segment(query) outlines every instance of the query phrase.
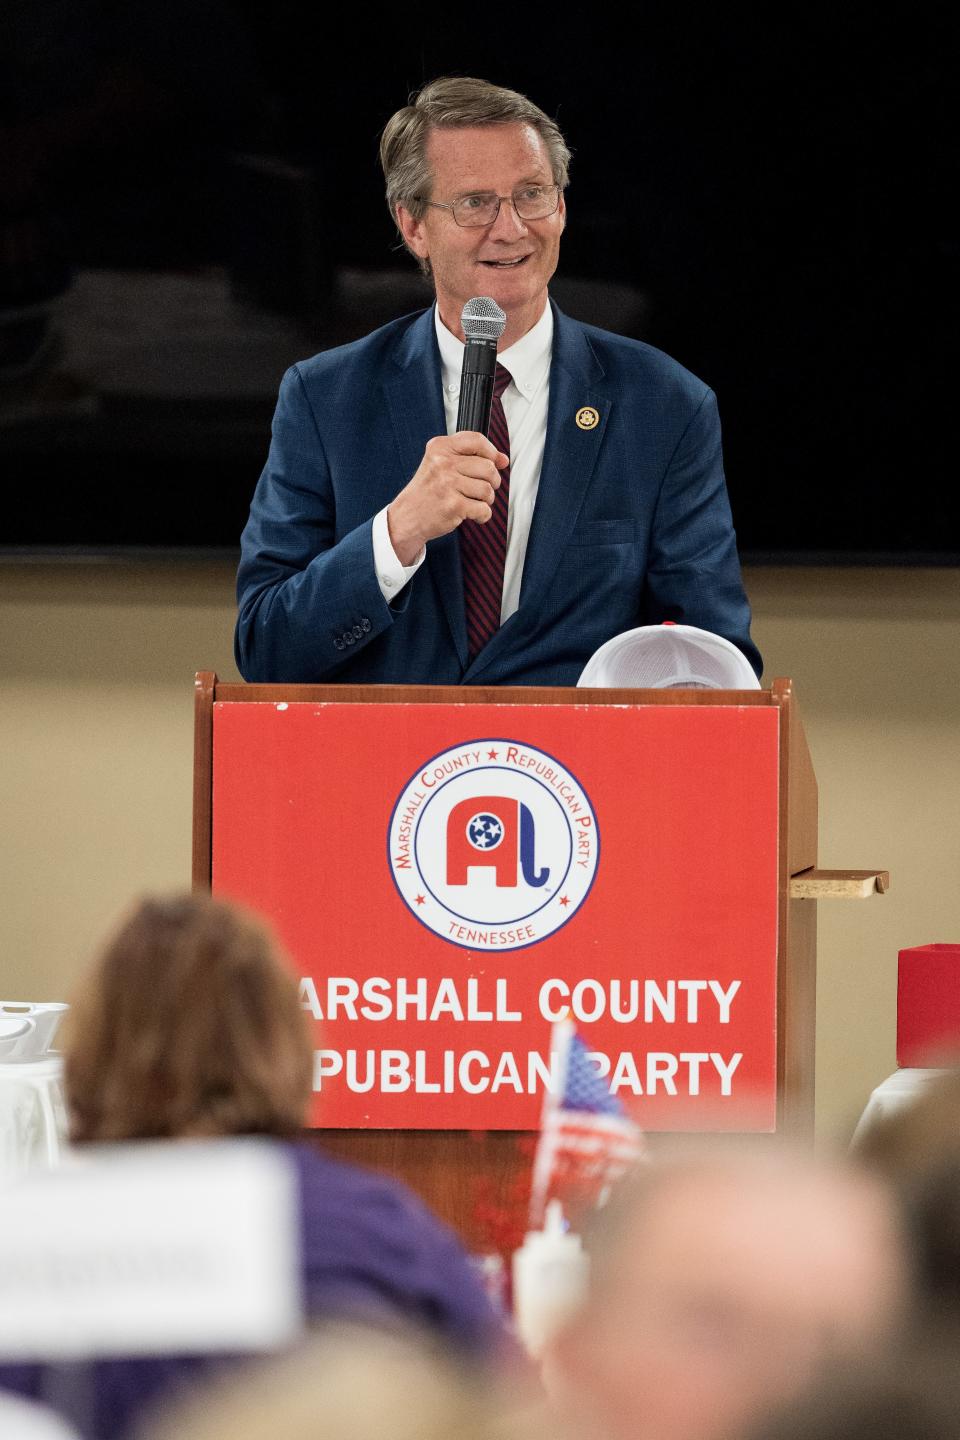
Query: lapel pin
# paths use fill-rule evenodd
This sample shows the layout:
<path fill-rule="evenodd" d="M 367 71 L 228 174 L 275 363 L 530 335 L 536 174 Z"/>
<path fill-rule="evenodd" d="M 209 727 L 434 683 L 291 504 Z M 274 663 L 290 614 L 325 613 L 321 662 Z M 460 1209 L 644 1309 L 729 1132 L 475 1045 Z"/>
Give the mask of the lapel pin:
<path fill-rule="evenodd" d="M 579 409 L 576 414 L 575 419 L 577 425 L 580 429 L 589 431 L 597 426 L 600 419 L 599 412 L 594 408 L 590 406 L 584 406 Z"/>

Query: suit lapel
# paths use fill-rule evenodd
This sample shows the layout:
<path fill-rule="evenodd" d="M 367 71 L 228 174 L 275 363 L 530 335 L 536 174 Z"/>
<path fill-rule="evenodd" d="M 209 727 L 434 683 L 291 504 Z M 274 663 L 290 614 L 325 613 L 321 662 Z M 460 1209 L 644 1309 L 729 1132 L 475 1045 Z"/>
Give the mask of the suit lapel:
<path fill-rule="evenodd" d="M 612 403 L 603 384 L 604 372 L 581 326 L 554 308 L 555 326 L 546 440 L 536 503 L 525 557 L 518 611 L 504 624 L 478 656 L 465 679 L 472 683 L 476 673 L 488 667 L 510 643 L 513 630 L 538 615 L 541 601 L 553 578 L 565 547 L 572 536 L 599 457 L 603 436 Z M 597 420 L 587 429 L 577 424 L 577 416 L 586 409 L 596 411 Z"/>
<path fill-rule="evenodd" d="M 385 383 L 384 390 L 398 446 L 402 474 L 409 480 L 420 465 L 427 442 L 433 437 L 446 434 L 446 421 L 443 403 L 440 361 L 431 306 L 406 332 L 397 352 L 397 375 Z M 438 593 L 461 665 L 467 665 L 468 650 L 459 545 L 455 532 L 429 541 L 426 563 Z"/>

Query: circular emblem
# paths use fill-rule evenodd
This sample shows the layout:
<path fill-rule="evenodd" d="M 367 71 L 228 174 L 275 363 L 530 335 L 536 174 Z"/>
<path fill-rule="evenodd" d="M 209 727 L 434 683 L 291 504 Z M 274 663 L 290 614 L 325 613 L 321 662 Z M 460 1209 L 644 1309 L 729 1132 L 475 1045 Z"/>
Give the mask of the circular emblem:
<path fill-rule="evenodd" d="M 426 760 L 404 787 L 391 814 L 387 843 L 389 868 L 400 896 L 417 920 L 448 942 L 469 950 L 518 949 L 540 942 L 568 922 L 586 900 L 596 875 L 600 842 L 596 816 L 589 799 L 576 777 L 555 757 L 523 742 L 488 738 L 466 742 Z"/>
<path fill-rule="evenodd" d="M 584 430 L 591 430 L 597 426 L 600 419 L 599 412 L 594 408 L 590 406 L 584 406 L 579 409 L 575 418 L 577 426 Z"/>

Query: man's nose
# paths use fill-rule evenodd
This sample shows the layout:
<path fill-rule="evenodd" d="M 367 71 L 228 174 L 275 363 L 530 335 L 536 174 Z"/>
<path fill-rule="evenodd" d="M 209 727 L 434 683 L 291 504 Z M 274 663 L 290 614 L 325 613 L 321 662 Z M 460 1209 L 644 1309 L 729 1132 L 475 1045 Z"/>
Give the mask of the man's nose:
<path fill-rule="evenodd" d="M 490 233 L 496 238 L 512 239 L 527 233 L 526 224 L 518 214 L 511 197 L 501 198 L 499 214 L 490 228 Z"/>

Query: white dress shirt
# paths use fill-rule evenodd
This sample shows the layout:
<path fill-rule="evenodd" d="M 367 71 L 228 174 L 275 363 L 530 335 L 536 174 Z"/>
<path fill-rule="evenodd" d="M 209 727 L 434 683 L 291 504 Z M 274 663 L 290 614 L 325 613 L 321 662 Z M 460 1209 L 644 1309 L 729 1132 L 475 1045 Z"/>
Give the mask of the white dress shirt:
<path fill-rule="evenodd" d="M 498 361 L 510 372 L 512 380 L 503 393 L 502 402 L 510 436 L 510 485 L 507 542 L 501 614 L 501 623 L 518 609 L 525 554 L 538 490 L 546 436 L 550 369 L 554 325 L 552 310 L 548 302 L 539 321 L 521 339 L 497 355 Z M 424 561 L 425 548 L 410 567 L 401 565 L 390 542 L 386 507 L 374 519 L 372 537 L 377 580 L 386 601 L 394 599 Z M 434 317 L 440 355 L 447 434 L 455 434 L 464 346 L 444 325 L 435 306 Z"/>

